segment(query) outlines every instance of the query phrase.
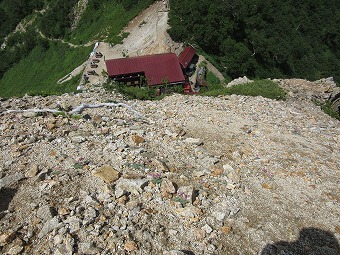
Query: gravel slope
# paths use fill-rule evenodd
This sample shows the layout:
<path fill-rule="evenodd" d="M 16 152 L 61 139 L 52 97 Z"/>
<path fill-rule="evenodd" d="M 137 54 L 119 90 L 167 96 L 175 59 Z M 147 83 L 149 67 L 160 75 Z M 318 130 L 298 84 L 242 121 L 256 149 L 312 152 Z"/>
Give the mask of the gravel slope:
<path fill-rule="evenodd" d="M 120 95 L 104 92 L 99 87 L 96 91 L 60 96 L 12 98 L 1 102 L 0 138 L 0 253 L 5 254 L 237 254 L 339 254 L 340 225 L 339 188 L 340 122 L 323 113 L 309 98 L 323 90 L 311 89 L 307 96 L 295 86 L 296 80 L 279 81 L 289 92 L 287 101 L 275 101 L 261 97 L 227 96 L 216 98 L 194 96 L 172 95 L 160 101 L 124 101 Z M 111 100 L 126 103 L 145 117 L 141 117 L 124 107 L 110 107 L 87 109 L 78 115 L 56 117 L 50 113 L 39 115 L 30 112 L 18 113 L 4 113 L 9 109 L 49 108 L 67 111 L 83 103 L 97 104 Z M 313 87 L 320 88 L 320 82 Z"/>

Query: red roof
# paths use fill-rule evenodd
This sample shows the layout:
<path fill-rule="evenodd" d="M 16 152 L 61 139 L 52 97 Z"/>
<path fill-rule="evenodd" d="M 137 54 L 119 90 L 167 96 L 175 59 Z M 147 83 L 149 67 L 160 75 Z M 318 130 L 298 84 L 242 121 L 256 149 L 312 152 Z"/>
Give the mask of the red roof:
<path fill-rule="evenodd" d="M 148 85 L 160 85 L 165 83 L 165 81 L 172 83 L 184 82 L 185 79 L 180 66 L 179 61 L 175 53 L 166 53 L 165 54 L 161 54 L 141 56 L 128 58 L 113 59 L 105 61 L 109 78 L 110 77 L 121 76 L 126 74 L 144 73 L 147 80 Z"/>
<path fill-rule="evenodd" d="M 188 46 L 181 52 L 178 58 L 181 65 L 182 65 L 183 69 L 186 69 L 188 65 L 193 58 L 196 53 L 195 49 L 191 46 Z"/>

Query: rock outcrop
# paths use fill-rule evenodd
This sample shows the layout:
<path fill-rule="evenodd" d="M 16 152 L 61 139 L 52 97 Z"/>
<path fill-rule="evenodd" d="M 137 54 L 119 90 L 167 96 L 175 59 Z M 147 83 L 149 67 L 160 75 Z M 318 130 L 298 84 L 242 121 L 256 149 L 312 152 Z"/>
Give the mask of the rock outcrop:
<path fill-rule="evenodd" d="M 250 80 L 248 77 L 244 76 L 245 77 L 240 77 L 236 79 L 235 79 L 228 83 L 225 87 L 233 87 L 231 86 L 237 85 L 249 83 L 253 82 L 253 80 Z"/>

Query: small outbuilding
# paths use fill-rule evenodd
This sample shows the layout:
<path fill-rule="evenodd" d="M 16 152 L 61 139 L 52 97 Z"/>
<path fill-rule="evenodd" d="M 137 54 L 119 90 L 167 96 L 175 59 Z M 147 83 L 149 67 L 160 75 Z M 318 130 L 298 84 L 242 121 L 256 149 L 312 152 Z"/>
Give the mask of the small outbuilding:
<path fill-rule="evenodd" d="M 182 68 L 184 73 L 185 73 L 189 70 L 194 68 L 194 65 L 193 65 L 198 59 L 195 49 L 192 46 L 188 46 L 182 51 L 178 57 L 181 67 Z"/>

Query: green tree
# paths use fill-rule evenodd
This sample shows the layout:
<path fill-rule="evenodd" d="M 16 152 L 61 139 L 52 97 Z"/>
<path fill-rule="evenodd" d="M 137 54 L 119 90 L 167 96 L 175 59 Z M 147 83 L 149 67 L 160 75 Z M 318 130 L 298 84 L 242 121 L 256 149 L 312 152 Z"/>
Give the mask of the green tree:
<path fill-rule="evenodd" d="M 170 0 L 171 10 L 169 14 L 169 22 L 170 26 L 169 33 L 176 41 L 184 41 L 198 45 L 223 72 L 227 76 L 234 78 L 240 75 L 254 76 L 259 78 L 276 77 L 302 77 L 312 79 L 319 77 L 318 70 L 325 76 L 333 76 L 340 79 L 340 32 L 339 28 L 340 18 L 340 1 L 312 0 L 284 0 L 279 2 L 272 0 L 235 0 L 199 1 L 195 0 L 186 1 Z"/>

